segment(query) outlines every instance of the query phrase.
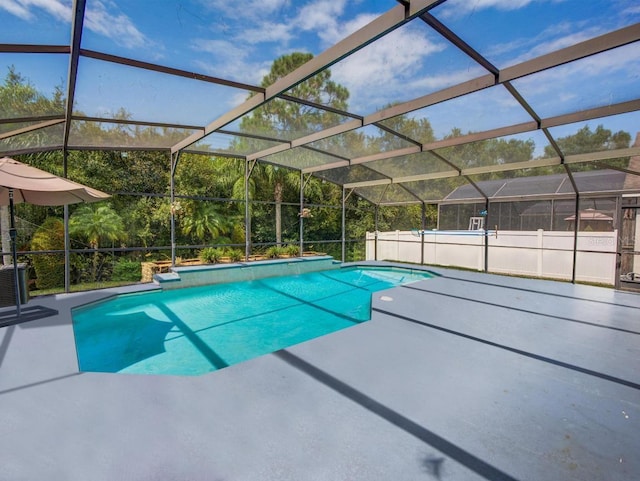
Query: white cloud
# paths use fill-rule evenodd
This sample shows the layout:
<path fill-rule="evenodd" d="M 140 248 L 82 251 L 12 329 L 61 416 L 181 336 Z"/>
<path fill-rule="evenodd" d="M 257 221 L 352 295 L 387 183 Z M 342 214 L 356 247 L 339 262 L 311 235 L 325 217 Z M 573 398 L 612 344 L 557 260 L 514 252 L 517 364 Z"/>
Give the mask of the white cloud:
<path fill-rule="evenodd" d="M 244 49 L 229 41 L 223 40 L 201 40 L 203 39 L 193 42 L 192 47 L 193 50 L 205 52 L 212 54 L 217 58 L 223 60 L 242 59 L 246 57 L 248 53 Z"/>
<path fill-rule="evenodd" d="M 243 19 L 252 18 L 263 18 L 266 16 L 282 10 L 290 5 L 291 0 L 235 0 L 231 2 L 227 0 L 200 0 L 201 7 L 214 12 L 218 12 L 223 16 L 227 18 Z"/>
<path fill-rule="evenodd" d="M 267 22 L 264 22 L 254 29 L 250 28 L 243 31 L 236 38 L 240 39 L 250 44 L 256 44 L 266 42 L 279 42 L 286 43 L 290 41 L 292 37 L 290 25 Z"/>
<path fill-rule="evenodd" d="M 443 9 L 441 14 L 443 18 L 460 17 L 474 12 L 480 10 L 491 8 L 502 10 L 517 10 L 537 1 L 546 1 L 544 0 L 449 0 L 443 5 Z"/>
<path fill-rule="evenodd" d="M 344 23 L 340 24 L 336 21 L 327 24 L 324 29 L 320 30 L 318 33 L 321 39 L 329 45 L 333 45 L 343 39 L 367 25 L 377 18 L 377 15 L 371 14 L 361 14 L 354 19 Z"/>
<path fill-rule="evenodd" d="M 0 0 L 0 7 L 9 13 L 25 20 L 31 20 L 34 16 L 32 9 L 40 9 L 45 11 L 59 20 L 70 22 L 72 9 L 70 1 L 56 0 Z"/>
<path fill-rule="evenodd" d="M 351 106 L 361 112 L 363 108 L 368 111 L 398 99 L 399 93 L 406 89 L 413 76 L 422 70 L 430 55 L 446 49 L 445 43 L 433 43 L 421 29 L 398 29 L 376 42 L 362 49 L 331 67 L 333 78 L 339 83 L 347 87 L 351 93 Z M 363 19 L 360 18 L 344 26 L 340 34 L 348 32 Z M 423 85 L 413 84 L 409 89 L 424 87 L 426 82 L 434 77 L 423 77 L 420 81 Z M 376 105 L 364 106 L 372 102 Z"/>
<path fill-rule="evenodd" d="M 629 92 L 637 91 L 639 87 L 640 57 L 637 53 L 634 45 L 629 45 L 594 56 L 573 62 L 514 81 L 516 87 L 535 108 L 539 108 L 544 116 L 546 110 L 556 113 L 588 108 L 608 103 L 610 99 L 613 103 L 628 100 Z"/>
<path fill-rule="evenodd" d="M 614 8 L 619 11 L 622 17 L 634 16 L 640 14 L 640 4 L 635 0 L 614 0 L 615 2 Z"/>
<path fill-rule="evenodd" d="M 228 102 L 229 108 L 233 108 L 238 106 L 242 104 L 247 100 L 248 96 L 248 94 L 244 92 L 239 92 L 229 97 Z"/>
<path fill-rule="evenodd" d="M 429 75 L 412 80 L 405 83 L 402 88 L 406 89 L 408 93 L 412 94 L 415 92 L 422 92 L 422 95 L 440 90 L 447 87 L 461 83 L 466 81 L 486 74 L 487 73 L 481 66 L 475 66 L 471 69 L 460 70 L 453 72 L 449 72 L 438 75 Z"/>
<path fill-rule="evenodd" d="M 143 35 L 125 14 L 115 14 L 110 11 L 116 9 L 115 5 L 107 0 L 89 2 L 85 14 L 85 26 L 94 32 L 111 39 L 118 44 L 128 48 L 133 48 L 152 44 L 147 38 Z M 37 11 L 43 11 L 60 21 L 67 23 L 72 22 L 72 0 L 0 0 L 0 7 L 12 14 L 26 20 L 31 20 L 35 16 Z"/>
<path fill-rule="evenodd" d="M 0 8 L 4 10 L 17 17 L 21 18 L 25 20 L 29 20 L 33 16 L 27 7 L 20 2 L 13 0 L 2 0 L 0 3 Z"/>
<path fill-rule="evenodd" d="M 106 4 L 100 1 L 94 1 L 88 5 L 92 8 L 87 8 L 85 16 L 86 27 L 92 31 L 111 39 L 116 43 L 127 48 L 135 48 L 151 44 L 143 33 L 141 33 L 133 23 L 130 18 L 123 14 L 118 14 L 110 12 Z"/>
<path fill-rule="evenodd" d="M 345 0 L 320 0 L 304 6 L 299 12 L 294 23 L 303 31 L 316 31 L 323 40 L 331 44 L 345 36 L 340 34 L 339 31 L 350 28 L 349 24 L 344 24 L 341 29 L 338 22 L 339 17 L 344 13 L 345 4 Z"/>
<path fill-rule="evenodd" d="M 247 60 L 250 55 L 249 50 L 238 46 L 232 42 L 224 40 L 200 40 L 193 43 L 192 50 L 209 53 L 211 61 L 200 59 L 195 62 L 197 67 L 207 74 L 218 77 L 232 79 L 242 82 L 258 85 L 269 70 L 271 61 L 259 62 L 254 62 Z"/>
<path fill-rule="evenodd" d="M 29 4 L 41 8 L 59 20 L 66 21 L 70 21 L 72 14 L 72 7 L 71 2 L 59 0 L 23 0 L 24 4 Z"/>
<path fill-rule="evenodd" d="M 623 13 L 625 14 L 632 15 L 640 14 L 640 5 L 636 5 L 634 6 L 628 6 L 630 7 L 624 9 Z"/>

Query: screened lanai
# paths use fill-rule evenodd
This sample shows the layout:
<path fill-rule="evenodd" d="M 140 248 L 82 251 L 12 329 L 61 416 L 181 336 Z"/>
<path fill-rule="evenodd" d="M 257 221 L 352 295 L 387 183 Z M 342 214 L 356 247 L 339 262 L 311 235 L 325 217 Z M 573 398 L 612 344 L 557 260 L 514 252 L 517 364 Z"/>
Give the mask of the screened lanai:
<path fill-rule="evenodd" d="M 640 5 L 631 0 L 0 0 L 0 158 L 12 158 L 110 194 L 109 200 L 61 207 L 15 205 L 16 229 L 8 227 L 6 207 L 0 206 L 3 264 L 10 264 L 6 232 L 16 233 L 18 263 L 27 265 L 28 298 L 22 318 L 14 303 L 0 309 L 0 479 L 64 481 L 160 480 L 305 481 L 347 480 L 636 481 L 640 478 L 640 295 L 616 288 L 638 289 L 640 275 Z M 355 280 L 328 285 L 329 270 L 317 270 L 318 284 L 300 275 L 259 278 L 256 272 L 320 261 Z M 314 328 L 325 314 L 351 326 L 292 344 L 279 343 L 300 324 Z M 262 343 L 272 346 L 269 352 L 233 365 L 224 354 Z M 146 364 L 168 356 L 182 374 L 163 374 Z M 387 288 L 387 274 L 424 276 L 419 282 Z M 380 291 L 369 292 L 361 279 L 381 270 Z M 301 259 L 256 260 L 287 247 Z M 110 372 L 86 365 L 82 354 L 106 359 Z M 222 282 L 188 287 L 186 273 Z M 255 337 L 245 341 L 227 328 L 242 325 Z M 0 301 L 17 284 L 0 278 Z M 356 309 L 343 302 L 343 297 L 369 301 Z M 230 265 L 205 265 L 223 253 Z M 206 369 L 197 373 L 190 359 Z"/>
<path fill-rule="evenodd" d="M 83 162 L 81 152 L 120 152 L 112 176 L 127 176 L 127 152 L 159 152 L 165 154 L 171 177 L 160 194 L 169 198 L 175 259 L 176 172 L 188 170 L 194 155 L 243 164 L 246 252 L 249 256 L 251 177 L 257 164 L 292 170 L 300 176 L 299 213 L 304 208 L 309 178 L 330 182 L 342 190 L 342 254 L 347 227 L 343 199 L 361 198 L 376 206 L 447 206 L 457 199 L 482 203 L 491 217 L 496 196 L 508 196 L 508 179 L 535 176 L 523 196 L 555 197 L 574 204 L 569 215 L 579 215 L 581 201 L 593 194 L 589 178 L 600 175 L 605 184 L 597 189 L 615 198 L 617 220 L 622 205 L 635 209 L 639 185 L 640 125 L 640 11 L 635 1 L 495 2 L 436 0 L 349 2 L 178 2 L 77 0 L 37 3 L 14 1 L 0 4 L 0 57 L 4 66 L 6 99 L 0 107 L 0 155 L 28 159 L 42 152 L 60 152 L 60 173 L 71 176 Z M 276 58 L 294 51 L 311 55 L 301 66 L 264 81 Z M 24 98 L 10 88 L 17 75 L 33 88 L 36 98 Z M 314 89 L 329 82 L 333 87 L 313 96 Z M 298 242 L 303 245 L 305 233 L 301 219 Z"/>

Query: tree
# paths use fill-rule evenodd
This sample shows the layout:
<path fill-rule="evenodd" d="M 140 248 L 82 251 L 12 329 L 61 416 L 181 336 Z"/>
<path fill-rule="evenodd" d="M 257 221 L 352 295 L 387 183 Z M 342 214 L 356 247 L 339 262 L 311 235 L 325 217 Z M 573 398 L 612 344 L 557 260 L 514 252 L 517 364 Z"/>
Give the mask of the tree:
<path fill-rule="evenodd" d="M 24 124 L 19 122 L 19 118 L 43 116 L 54 114 L 60 114 L 64 112 L 64 99 L 61 87 L 56 87 L 51 99 L 41 93 L 23 76 L 16 71 L 14 66 L 9 66 L 4 81 L 0 86 L 0 119 L 16 119 L 16 123 L 4 123 L 3 132 L 7 132 L 24 127 Z M 4 139 L 4 147 L 16 150 L 42 145 L 59 144 L 59 131 L 54 127 L 25 133 Z M 8 230 L 9 222 L 9 210 L 3 207 L 0 211 L 0 223 L 2 230 L 2 249 L 7 252 L 9 244 Z M 39 224 L 45 220 L 46 215 L 32 222 Z M 32 156 L 37 159 L 46 158 L 41 154 Z M 5 258 L 5 263 L 9 260 Z"/>
<path fill-rule="evenodd" d="M 126 233 L 122 219 L 109 205 L 102 205 L 96 208 L 88 205 L 84 205 L 77 209 L 69 219 L 69 231 L 70 235 L 76 235 L 85 238 L 88 242 L 90 248 L 95 250 L 93 258 L 92 275 L 93 281 L 97 280 L 99 261 L 99 253 L 97 250 L 101 241 L 116 241 L 124 238 Z"/>
<path fill-rule="evenodd" d="M 60 86 L 55 87 L 53 97 L 49 98 L 37 91 L 35 87 L 24 77 L 16 71 L 14 66 L 10 66 L 3 85 L 0 85 L 0 118 L 7 119 L 26 117 L 43 116 L 63 113 L 65 102 L 62 87 Z M 27 135 L 37 135 L 34 132 Z"/>
<path fill-rule="evenodd" d="M 217 205 L 209 203 L 199 202 L 188 202 L 184 207 L 184 212 L 182 216 L 182 232 L 187 235 L 192 234 L 201 241 L 205 241 L 208 236 L 212 237 L 214 242 L 228 243 L 232 240 L 236 218 L 227 212 L 221 212 Z"/>
<path fill-rule="evenodd" d="M 321 130 L 341 122 L 343 118 L 339 114 L 316 108 L 301 103 L 275 98 L 253 111 L 252 114 L 242 119 L 240 127 L 243 132 L 265 136 L 276 139 L 288 140 Z M 349 94 L 347 89 L 331 80 L 331 70 L 326 69 L 294 87 L 287 93 L 293 97 L 346 111 Z M 276 241 L 279 246 L 282 242 L 282 204 L 287 190 L 299 189 L 299 175 L 285 168 L 264 164 L 260 168 L 266 182 L 270 187 L 275 205 L 275 219 Z M 262 80 L 261 85 L 265 89 L 313 58 L 313 54 L 295 52 L 280 57 L 274 61 L 270 71 Z M 261 141 L 244 138 L 238 143 L 257 144 Z"/>
<path fill-rule="evenodd" d="M 557 145 L 565 156 L 584 153 L 627 148 L 631 142 L 631 136 L 628 132 L 620 131 L 613 133 L 610 129 L 605 129 L 602 125 L 598 125 L 594 132 L 590 128 L 588 124 L 574 134 L 564 137 L 556 139 Z M 624 158 L 612 159 L 607 161 L 610 165 L 619 167 L 626 168 L 628 164 L 629 158 Z M 578 171 L 598 168 L 598 166 L 588 162 L 580 164 L 572 164 L 571 168 Z M 556 151 L 550 146 L 545 147 L 545 156 L 552 157 L 557 155 Z"/>
<path fill-rule="evenodd" d="M 59 253 L 57 254 L 39 254 L 33 256 L 32 261 L 36 274 L 36 286 L 40 289 L 47 289 L 64 287 L 64 255 Z M 30 248 L 35 251 L 58 250 L 64 250 L 64 225 L 63 220 L 55 217 L 49 217 L 45 221 L 36 231 L 32 239 Z"/>

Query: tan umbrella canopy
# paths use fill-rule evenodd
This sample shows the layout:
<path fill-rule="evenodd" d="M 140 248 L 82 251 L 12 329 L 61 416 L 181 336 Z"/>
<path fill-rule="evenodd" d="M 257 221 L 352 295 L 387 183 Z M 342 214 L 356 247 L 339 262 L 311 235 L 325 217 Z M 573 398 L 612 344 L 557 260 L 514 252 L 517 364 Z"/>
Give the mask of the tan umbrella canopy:
<path fill-rule="evenodd" d="M 52 174 L 6 157 L 0 160 L 0 205 L 9 205 L 9 190 L 13 189 L 14 203 L 26 202 L 31 204 L 48 206 L 72 204 L 82 202 L 94 202 L 106 199 L 111 196 L 103 192 Z"/>
<path fill-rule="evenodd" d="M 607 215 L 601 212 L 595 210 L 595 209 L 590 208 L 585 210 L 580 211 L 579 217 L 580 221 L 612 221 L 613 217 Z M 564 221 L 571 221 L 575 220 L 575 214 L 565 218 Z"/>
<path fill-rule="evenodd" d="M 16 238 L 15 221 L 13 203 L 28 203 L 46 206 L 63 205 L 84 202 L 94 202 L 107 199 L 110 195 L 100 191 L 55 175 L 4 156 L 0 161 L 0 205 L 10 205 L 11 223 L 10 232 L 14 269 L 17 316 L 20 317 L 20 304 L 16 245 Z"/>

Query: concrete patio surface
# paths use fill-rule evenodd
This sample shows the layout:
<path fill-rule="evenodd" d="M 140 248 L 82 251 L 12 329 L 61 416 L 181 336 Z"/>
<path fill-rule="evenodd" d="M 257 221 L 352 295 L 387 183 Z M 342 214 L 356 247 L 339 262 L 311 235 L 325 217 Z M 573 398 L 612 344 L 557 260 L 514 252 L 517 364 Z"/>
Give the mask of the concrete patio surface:
<path fill-rule="evenodd" d="M 129 289 L 116 289 L 34 298 L 28 303 L 59 310 L 56 316 L 0 328 L 0 481 L 131 481 L 394 480 L 574 480 L 637 481 L 640 477 L 640 295 L 595 287 L 434 268 L 439 277 L 374 294 L 371 321 L 243 363 L 198 377 L 156 376 L 78 372 L 70 308 Z"/>

